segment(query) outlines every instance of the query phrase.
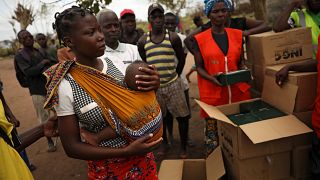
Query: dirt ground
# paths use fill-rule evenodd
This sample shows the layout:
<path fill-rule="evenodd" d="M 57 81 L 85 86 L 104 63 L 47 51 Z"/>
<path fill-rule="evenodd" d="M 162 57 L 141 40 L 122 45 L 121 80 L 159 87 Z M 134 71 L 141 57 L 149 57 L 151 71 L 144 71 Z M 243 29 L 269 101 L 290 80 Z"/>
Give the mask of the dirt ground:
<path fill-rule="evenodd" d="M 59 138 L 53 140 L 57 140 L 57 151 L 52 153 L 48 153 L 46 139 L 43 138 L 38 141 L 26 149 L 30 160 L 37 168 L 33 173 L 35 179 L 44 180 L 76 180 L 87 179 L 86 161 L 69 158 L 65 154 Z M 13 64 L 13 58 L 0 58 L 0 77 L 4 84 L 4 90 L 3 92 L 7 102 L 17 118 L 21 121 L 21 126 L 17 129 L 20 133 L 38 124 L 36 119 L 36 115 L 28 89 L 20 87 L 16 79 Z M 192 99 L 198 98 L 198 91 L 196 81 L 196 72 L 191 77 L 190 90 L 189 90 L 192 113 L 192 118 L 190 121 L 190 125 L 189 136 L 195 144 L 195 147 L 190 147 L 188 150 L 189 158 L 204 158 L 204 146 L 203 142 L 204 134 L 203 128 L 204 122 L 199 116 L 199 108 Z M 179 156 L 179 138 L 176 120 L 174 123 L 174 143 L 165 158 L 168 159 L 177 159 Z M 188 71 L 194 62 L 192 55 L 188 54 L 186 65 L 184 71 Z"/>

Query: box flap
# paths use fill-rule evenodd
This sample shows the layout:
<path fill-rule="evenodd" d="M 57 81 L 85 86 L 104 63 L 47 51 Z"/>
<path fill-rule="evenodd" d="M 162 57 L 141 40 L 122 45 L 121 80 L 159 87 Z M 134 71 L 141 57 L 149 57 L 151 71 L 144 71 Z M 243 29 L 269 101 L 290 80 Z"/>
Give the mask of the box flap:
<path fill-rule="evenodd" d="M 223 113 L 217 108 L 215 106 L 209 105 L 205 103 L 195 99 L 196 103 L 212 118 L 215 119 L 228 123 L 234 126 L 238 126 L 236 125 Z"/>
<path fill-rule="evenodd" d="M 184 161 L 182 160 L 163 160 L 160 167 L 158 175 L 159 180 L 169 180 L 167 179 L 174 180 L 182 180 L 183 174 L 183 167 Z"/>
<path fill-rule="evenodd" d="M 292 115 L 287 115 L 289 116 L 285 116 L 271 119 L 248 124 L 242 125 L 240 127 L 243 131 L 249 138 L 254 144 L 260 143 L 273 140 L 296 135 L 312 132 L 312 130 L 294 116 Z"/>
<path fill-rule="evenodd" d="M 220 179 L 225 173 L 224 163 L 223 161 L 222 154 L 220 146 L 218 146 L 208 157 L 206 160 L 206 170 L 207 180 L 209 180 Z"/>
<path fill-rule="evenodd" d="M 275 77 L 272 77 L 265 75 L 262 96 L 263 101 L 264 101 L 284 112 L 290 114 L 292 114 L 295 106 L 295 101 L 298 89 L 299 88 L 295 85 L 287 83 L 285 84 L 281 87 L 278 86 L 275 81 Z"/>

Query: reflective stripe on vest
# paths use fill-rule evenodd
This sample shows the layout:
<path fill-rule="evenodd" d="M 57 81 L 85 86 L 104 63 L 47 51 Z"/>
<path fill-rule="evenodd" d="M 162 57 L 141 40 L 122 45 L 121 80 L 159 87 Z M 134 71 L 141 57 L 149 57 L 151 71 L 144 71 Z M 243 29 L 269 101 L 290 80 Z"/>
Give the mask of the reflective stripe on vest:
<path fill-rule="evenodd" d="M 298 11 L 297 13 L 299 17 L 299 20 L 301 27 L 306 27 L 306 22 L 305 15 L 303 11 Z"/>

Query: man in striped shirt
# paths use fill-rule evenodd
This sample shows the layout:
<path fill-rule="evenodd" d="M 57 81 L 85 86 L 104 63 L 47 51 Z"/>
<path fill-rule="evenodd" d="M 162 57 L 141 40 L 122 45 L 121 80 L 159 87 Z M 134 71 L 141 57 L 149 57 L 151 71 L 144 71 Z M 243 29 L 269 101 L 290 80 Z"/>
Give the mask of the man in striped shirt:
<path fill-rule="evenodd" d="M 157 91 L 157 99 L 161 107 L 164 119 L 164 143 L 168 143 L 165 131 L 166 129 L 166 115 L 168 110 L 178 121 L 181 145 L 181 151 L 180 158 L 187 158 L 187 150 L 186 152 L 187 143 L 188 127 L 189 111 L 186 99 L 184 95 L 184 90 L 181 82 L 180 75 L 182 72 L 185 62 L 185 57 L 180 38 L 175 32 L 170 32 L 164 28 L 164 9 L 160 4 L 154 3 L 149 6 L 148 13 L 148 19 L 151 25 L 152 30 L 140 38 L 138 42 L 138 49 L 142 59 L 149 64 L 155 66 L 160 75 L 160 87 Z M 175 60 L 176 56 L 178 60 L 177 67 L 175 64 Z M 162 148 L 159 154 L 164 153 L 164 148 Z"/>

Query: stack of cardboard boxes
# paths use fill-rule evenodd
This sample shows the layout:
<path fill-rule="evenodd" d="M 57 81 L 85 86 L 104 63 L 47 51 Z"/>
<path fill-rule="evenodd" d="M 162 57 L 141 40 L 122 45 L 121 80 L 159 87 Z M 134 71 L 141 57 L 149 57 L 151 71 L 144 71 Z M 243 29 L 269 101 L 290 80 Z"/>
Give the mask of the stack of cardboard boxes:
<path fill-rule="evenodd" d="M 254 82 L 253 87 L 259 91 L 266 90 L 275 95 L 275 97 L 279 97 L 278 95 L 264 87 L 263 84 L 265 77 L 269 77 L 274 80 L 275 74 L 283 67 L 288 64 L 312 59 L 312 52 L 311 33 L 309 28 L 298 28 L 279 33 L 268 32 L 251 36 L 247 47 L 249 64 L 251 65 L 254 78 Z M 317 73 L 312 72 L 310 73 L 302 73 L 290 72 L 287 83 L 295 86 L 298 88 L 294 105 L 293 114 L 301 121 L 309 127 L 312 128 L 311 118 L 317 91 Z M 292 162 L 291 167 L 293 178 L 304 178 L 310 176 L 311 162 L 310 164 L 309 153 L 311 149 L 310 136 L 312 135 L 309 135 L 299 140 L 304 141 L 308 143 L 298 144 L 292 148 L 291 159 Z"/>
<path fill-rule="evenodd" d="M 312 58 L 312 45 L 311 32 L 310 28 L 297 28 L 287 31 L 278 33 L 270 32 L 263 33 L 250 36 L 247 42 L 247 56 L 248 60 L 247 65 L 251 68 L 254 79 L 254 88 L 261 92 L 263 87 L 263 83 L 266 67 L 272 65 L 285 64 L 297 61 L 301 61 Z"/>
<path fill-rule="evenodd" d="M 311 177 L 311 163 L 309 157 L 312 137 L 311 120 L 311 115 L 314 102 L 316 97 L 317 77 L 317 73 L 290 73 L 287 82 L 280 88 L 275 82 L 275 73 L 285 65 L 289 63 L 311 59 L 312 57 L 311 32 L 309 28 L 297 28 L 285 32 L 277 33 L 269 32 L 252 36 L 250 36 L 247 48 L 249 63 L 249 67 L 252 67 L 252 73 L 254 77 L 254 88 L 258 89 L 261 93 L 261 98 L 255 99 L 219 106 L 211 106 L 200 101 L 196 101 L 201 107 L 212 118 L 218 120 L 219 142 L 223 156 L 223 160 L 227 175 L 231 179 L 247 180 L 266 179 L 307 179 Z M 261 100 L 285 113 L 287 115 L 261 121 L 238 125 L 234 124 L 227 116 L 239 113 L 240 109 L 240 104 L 246 102 L 252 102 L 257 100 Z M 197 171 L 196 168 L 187 170 L 190 165 L 190 160 L 172 161 L 167 161 L 161 165 L 159 179 L 189 179 L 186 177 L 192 177 L 195 179 L 215 179 L 223 174 L 222 167 L 223 163 L 202 165 L 198 166 L 206 169 L 201 174 L 207 174 L 217 168 L 221 170 L 213 176 L 198 176 L 197 178 L 187 174 Z M 173 163 L 180 163 L 180 168 L 178 175 L 162 176 L 173 170 L 172 168 L 165 170 L 166 163 L 172 163 L 170 167 L 174 167 Z M 215 150 L 214 159 L 220 159 L 219 155 Z M 202 162 L 213 162 L 212 157 L 209 156 L 210 161 L 206 160 L 202 160 Z"/>
<path fill-rule="evenodd" d="M 218 120 L 219 141 L 223 153 L 225 166 L 229 179 L 307 179 L 311 177 L 311 163 L 309 158 L 309 154 L 311 147 L 312 132 L 311 127 L 311 117 L 314 101 L 316 97 L 317 79 L 317 73 L 297 73 L 291 72 L 288 77 L 288 81 L 284 84 L 282 88 L 278 87 L 275 82 L 275 76 L 276 72 L 289 63 L 294 63 L 298 61 L 310 60 L 312 56 L 311 33 L 309 28 L 299 28 L 280 33 L 269 32 L 250 36 L 247 48 L 248 64 L 251 68 L 254 79 L 253 87 L 262 93 L 261 100 L 279 109 L 289 115 L 280 117 L 237 126 L 226 116 L 239 113 L 239 106 L 241 102 L 215 107 L 206 104 L 202 102 L 197 102 L 211 117 Z M 255 101 L 250 99 L 248 102 Z"/>

